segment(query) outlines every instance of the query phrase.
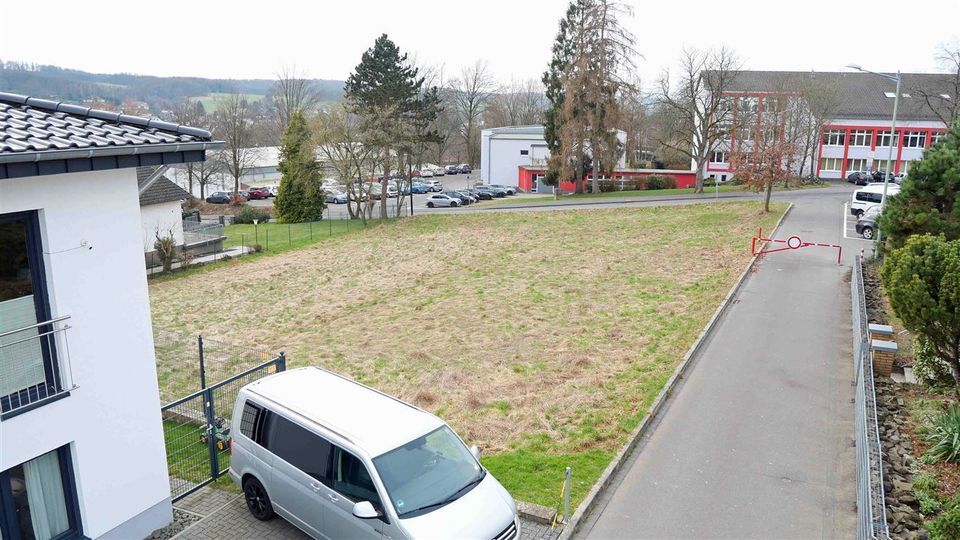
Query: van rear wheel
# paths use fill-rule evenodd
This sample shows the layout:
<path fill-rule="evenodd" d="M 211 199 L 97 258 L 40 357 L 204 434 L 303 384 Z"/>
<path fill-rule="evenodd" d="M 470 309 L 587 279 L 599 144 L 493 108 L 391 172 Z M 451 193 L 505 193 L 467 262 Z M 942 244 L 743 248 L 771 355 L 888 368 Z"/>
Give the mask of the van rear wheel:
<path fill-rule="evenodd" d="M 859 219 L 861 218 L 864 213 L 862 210 L 856 210 L 855 213 L 856 218 Z"/>
<path fill-rule="evenodd" d="M 264 521 L 271 520 L 275 515 L 269 496 L 259 480 L 251 477 L 246 480 L 243 485 L 243 489 L 245 501 L 250 512 L 257 520 Z"/>

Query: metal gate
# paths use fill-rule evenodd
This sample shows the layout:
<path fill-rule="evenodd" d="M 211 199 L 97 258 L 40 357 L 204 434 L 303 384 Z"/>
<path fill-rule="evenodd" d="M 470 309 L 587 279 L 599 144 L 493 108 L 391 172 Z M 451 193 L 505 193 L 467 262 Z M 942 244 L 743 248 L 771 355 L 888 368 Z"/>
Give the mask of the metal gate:
<path fill-rule="evenodd" d="M 286 357 L 281 352 L 277 357 L 163 406 L 161 409 L 172 499 L 177 501 L 226 474 L 230 464 L 230 430 L 233 406 L 240 388 L 247 384 L 270 374 L 286 370 Z"/>

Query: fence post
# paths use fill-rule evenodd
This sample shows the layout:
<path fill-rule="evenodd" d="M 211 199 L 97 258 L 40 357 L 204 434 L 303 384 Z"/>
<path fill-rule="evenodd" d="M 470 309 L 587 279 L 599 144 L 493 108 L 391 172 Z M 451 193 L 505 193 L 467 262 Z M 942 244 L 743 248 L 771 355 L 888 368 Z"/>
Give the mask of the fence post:
<path fill-rule="evenodd" d="M 199 361 L 200 377 L 201 389 L 205 389 L 206 385 L 204 353 L 204 347 L 203 342 L 202 335 L 198 335 L 198 353 Z"/>
<path fill-rule="evenodd" d="M 280 352 L 278 359 L 278 371 L 285 371 L 286 367 L 286 361 L 285 352 Z"/>
<path fill-rule="evenodd" d="M 567 466 L 566 469 L 566 474 L 564 488 L 564 498 L 563 502 L 564 506 L 563 512 L 563 520 L 564 524 L 569 523 L 570 511 L 570 501 L 571 479 L 571 467 Z"/>
<path fill-rule="evenodd" d="M 241 233 L 241 245 L 240 256 L 243 256 L 245 253 L 245 235 Z"/>
<path fill-rule="evenodd" d="M 310 241 L 313 242 L 313 222 L 310 222 Z"/>
<path fill-rule="evenodd" d="M 213 480 L 217 479 L 219 474 L 218 455 L 216 444 L 216 416 L 213 407 L 213 401 L 212 390 L 205 389 L 203 393 L 203 397 L 206 420 L 207 424 L 206 429 L 210 467 L 210 475 Z"/>
<path fill-rule="evenodd" d="M 265 251 L 269 251 L 269 229 L 265 229 Z"/>
<path fill-rule="evenodd" d="M 291 226 L 292 225 L 288 224 L 288 247 L 291 243 Z"/>

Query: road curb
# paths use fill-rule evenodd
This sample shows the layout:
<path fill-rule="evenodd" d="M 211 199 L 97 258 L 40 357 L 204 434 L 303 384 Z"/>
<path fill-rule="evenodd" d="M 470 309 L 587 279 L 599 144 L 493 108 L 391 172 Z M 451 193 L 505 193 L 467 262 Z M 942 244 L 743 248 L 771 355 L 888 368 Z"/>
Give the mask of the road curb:
<path fill-rule="evenodd" d="M 686 372 L 694 364 L 692 360 L 713 330 L 722 314 L 730 304 L 751 271 L 759 256 L 754 255 L 704 328 L 689 349 L 651 405 L 643 419 L 631 434 L 626 444 L 621 448 L 574 513 L 569 523 L 565 524 L 563 532 L 559 535 L 558 540 L 569 540 L 576 533 L 582 519 L 592 511 L 600 493 L 606 489 L 613 478 L 620 470 L 626 460 L 632 453 L 641 439 L 646 433 Z M 775 235 L 794 206 L 792 202 L 788 207 L 772 231 L 771 236 Z"/>

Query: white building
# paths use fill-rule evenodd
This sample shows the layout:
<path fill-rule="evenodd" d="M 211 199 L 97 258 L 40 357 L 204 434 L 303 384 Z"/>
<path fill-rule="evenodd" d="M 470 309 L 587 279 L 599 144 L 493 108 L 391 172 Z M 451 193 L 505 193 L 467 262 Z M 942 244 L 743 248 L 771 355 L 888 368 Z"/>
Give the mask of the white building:
<path fill-rule="evenodd" d="M 176 246 L 183 246 L 184 240 L 182 202 L 189 198 L 190 194 L 167 178 L 164 174 L 168 169 L 165 165 L 155 167 L 137 167 L 138 190 L 143 238 L 143 248 L 146 255 L 155 251 L 154 247 L 157 237 L 171 236 Z"/>
<path fill-rule="evenodd" d="M 135 167 L 204 160 L 205 151 L 219 146 L 205 130 L 0 92 L 0 408 L 0 534 L 4 539 L 31 538 L 142 538 L 171 521 L 171 507 L 146 278 L 143 268 L 143 232 Z"/>
<path fill-rule="evenodd" d="M 513 126 L 484 129 L 481 133 L 481 180 L 485 183 L 521 187 L 521 167 L 534 168 L 541 168 L 545 167 L 550 154 L 544 135 L 544 128 L 541 124 L 531 126 Z M 617 170 L 625 168 L 625 156 L 621 155 L 616 166 Z M 625 146 L 626 140 L 626 132 L 618 130 L 617 137 Z M 536 186 L 523 188 L 537 192 Z"/>
<path fill-rule="evenodd" d="M 738 151 L 748 151 L 752 140 L 760 136 L 761 124 L 759 120 L 769 106 L 784 98 L 798 99 L 799 92 L 791 89 L 809 85 L 818 85 L 837 94 L 830 119 L 816 138 L 815 162 L 804 157 L 802 175 L 812 173 L 821 178 L 846 178 L 851 172 L 884 170 L 892 146 L 891 170 L 896 174 L 908 174 L 912 162 L 921 158 L 925 149 L 945 135 L 947 127 L 934 107 L 946 107 L 960 97 L 951 95 L 953 74 L 904 73 L 899 105 L 896 136 L 891 137 L 891 124 L 894 101 L 895 83 L 875 74 L 859 72 L 816 72 L 740 71 L 730 89 L 724 95 L 730 102 L 731 128 L 727 137 L 712 154 L 704 169 L 704 176 L 725 180 L 733 176 L 731 156 L 735 158 Z M 921 97 L 919 90 L 933 97 L 929 102 Z"/>

